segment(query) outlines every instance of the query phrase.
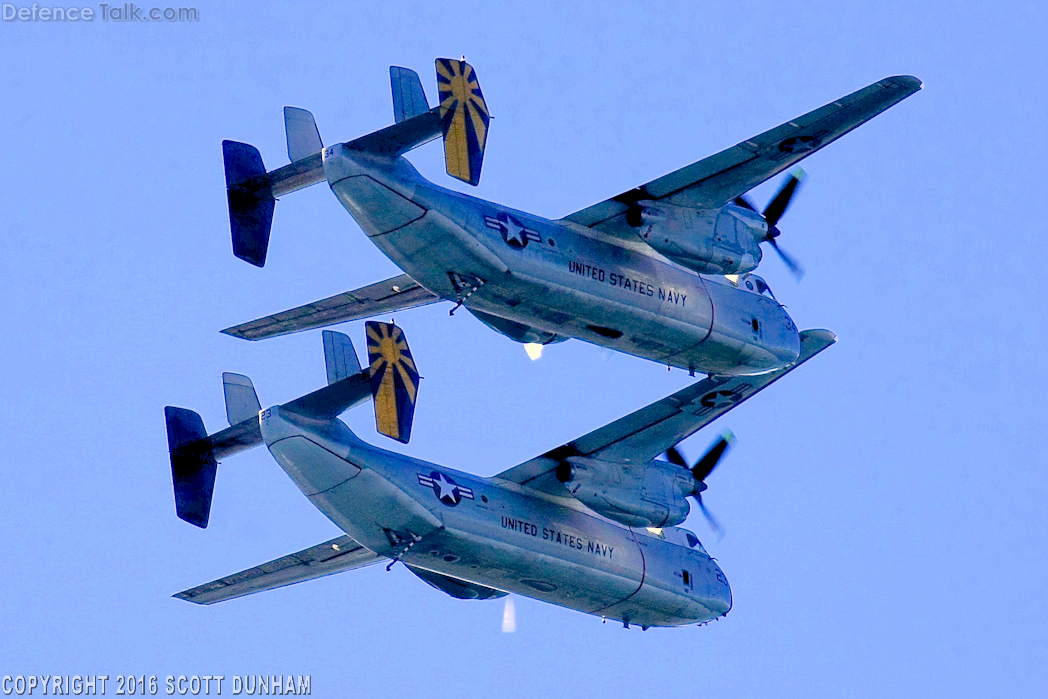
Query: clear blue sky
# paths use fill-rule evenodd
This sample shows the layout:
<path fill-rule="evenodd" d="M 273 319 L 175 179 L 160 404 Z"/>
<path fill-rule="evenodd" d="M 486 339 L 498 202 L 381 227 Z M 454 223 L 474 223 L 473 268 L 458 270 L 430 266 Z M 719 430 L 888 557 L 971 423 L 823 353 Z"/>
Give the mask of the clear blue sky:
<path fill-rule="evenodd" d="M 199 3 L 200 21 L 192 24 L 0 23 L 3 165 L 0 190 L 0 353 L 4 364 L 0 536 L 0 674 L 312 674 L 313 695 L 387 697 L 848 696 L 1041 697 L 1048 685 L 1048 478 L 1043 436 L 1046 407 L 1045 140 L 1047 19 L 1040 3 L 980 4 L 886 1 L 851 10 L 836 2 L 585 4 L 547 3 L 361 3 L 334 9 L 302 3 Z M 203 609 L 171 598 L 170 594 L 331 538 L 339 532 L 304 499 L 263 449 L 227 461 L 220 469 L 210 529 L 200 531 L 174 518 L 162 407 L 194 407 L 212 430 L 224 426 L 220 372 L 251 374 L 265 403 L 283 402 L 324 383 L 319 332 L 251 344 L 218 334 L 222 327 L 380 280 L 396 272 L 322 186 L 280 201 L 267 268 L 253 269 L 230 254 L 220 141 L 227 138 L 254 143 L 272 168 L 286 163 L 281 107 L 311 108 L 326 142 L 348 140 L 392 122 L 387 66 L 413 66 L 434 99 L 432 60 L 464 54 L 475 65 L 494 118 L 479 196 L 556 218 L 692 162 L 890 74 L 916 74 L 926 89 L 804 162 L 809 177 L 782 223 L 782 244 L 808 268 L 799 286 L 771 256 L 760 269 L 800 326 L 837 331 L 840 343 L 724 420 L 739 441 L 710 483 L 707 501 L 729 530 L 719 543 L 697 515 L 689 520 L 730 578 L 736 601 L 730 616 L 708 627 L 639 632 L 526 599 L 517 599 L 518 633 L 501 634 L 502 602 L 458 602 L 431 589 L 404 570 L 376 567 Z M 538 362 L 464 313 L 437 306 L 398 314 L 425 378 L 409 454 L 485 475 L 492 475 L 688 384 L 687 374 L 576 342 L 550 347 Z M 439 145 L 410 156 L 424 174 L 445 185 Z M 377 441 L 367 409 L 345 417 L 366 439 Z M 708 430 L 683 445 L 695 457 L 714 439 Z M 778 184 L 752 193 L 762 205 Z"/>

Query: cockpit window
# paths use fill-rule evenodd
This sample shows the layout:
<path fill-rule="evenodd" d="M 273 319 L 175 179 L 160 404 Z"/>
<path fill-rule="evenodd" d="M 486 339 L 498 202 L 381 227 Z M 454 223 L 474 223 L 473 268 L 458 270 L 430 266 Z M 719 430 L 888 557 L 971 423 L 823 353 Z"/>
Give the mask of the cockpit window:
<path fill-rule="evenodd" d="M 763 279 L 755 275 L 750 275 L 747 282 L 747 287 L 750 288 L 749 280 L 751 280 L 755 286 L 755 291 L 760 294 L 769 296 L 774 299 L 775 297 L 769 286 L 767 284 Z"/>

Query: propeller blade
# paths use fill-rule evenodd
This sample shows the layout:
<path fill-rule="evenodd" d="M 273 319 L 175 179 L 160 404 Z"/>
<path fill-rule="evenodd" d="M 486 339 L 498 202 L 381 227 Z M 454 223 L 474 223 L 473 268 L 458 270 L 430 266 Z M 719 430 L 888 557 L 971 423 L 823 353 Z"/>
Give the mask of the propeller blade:
<path fill-rule="evenodd" d="M 743 196 L 739 196 L 734 199 L 733 203 L 743 208 L 747 209 L 751 211 L 756 211 L 755 207 Z"/>
<path fill-rule="evenodd" d="M 734 434 L 728 429 L 721 436 L 699 461 L 690 469 L 697 483 L 692 494 L 695 498 L 703 514 L 713 531 L 718 534 L 719 538 L 723 538 L 724 531 L 720 524 L 703 503 L 701 494 L 707 487 L 704 481 L 714 469 L 729 447 L 735 440 Z M 675 446 L 669 448 L 666 452 L 667 459 L 672 463 L 688 469 L 687 463 L 680 451 Z"/>
<path fill-rule="evenodd" d="M 643 210 L 638 204 L 634 203 L 629 206 L 626 213 L 626 222 L 632 227 L 637 228 L 643 225 Z"/>
<path fill-rule="evenodd" d="M 796 174 L 791 174 L 783 186 L 765 209 L 762 215 L 768 223 L 770 228 L 774 228 L 788 207 L 797 187 L 801 183 L 801 178 Z"/>
<path fill-rule="evenodd" d="M 793 275 L 799 281 L 803 278 L 805 273 L 803 267 L 791 256 L 782 249 L 777 243 L 774 237 L 769 233 L 767 240 Z"/>
<path fill-rule="evenodd" d="M 799 282 L 804 277 L 804 271 L 801 265 L 791 256 L 779 247 L 776 238 L 782 233 L 776 225 L 787 209 L 793 196 L 805 175 L 803 170 L 798 169 L 791 173 L 784 184 L 762 213 L 768 227 L 766 236 L 762 242 L 769 242 L 783 262 Z"/>
<path fill-rule="evenodd" d="M 666 451 L 666 455 L 669 462 L 684 468 L 689 468 L 687 462 L 677 448 L 675 446 L 670 448 Z"/>
<path fill-rule="evenodd" d="M 713 531 L 718 534 L 719 538 L 723 538 L 724 531 L 719 522 L 706 507 L 702 501 L 701 494 L 696 496 L 697 502 L 705 518 Z"/>
<path fill-rule="evenodd" d="M 712 472 L 723 455 L 734 440 L 734 434 L 727 430 L 718 440 L 696 464 L 691 470 L 694 477 L 697 481 L 704 482 L 705 478 Z M 701 496 L 699 500 L 701 505 Z"/>

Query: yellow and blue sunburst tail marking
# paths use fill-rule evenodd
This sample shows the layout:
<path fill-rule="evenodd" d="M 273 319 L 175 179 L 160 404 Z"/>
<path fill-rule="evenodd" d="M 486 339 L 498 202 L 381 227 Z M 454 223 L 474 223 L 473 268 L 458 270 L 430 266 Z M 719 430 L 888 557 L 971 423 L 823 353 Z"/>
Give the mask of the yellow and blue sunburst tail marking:
<path fill-rule="evenodd" d="M 440 106 L 440 116 L 443 126 L 446 167 L 448 175 L 476 186 L 479 182 L 490 118 L 489 113 L 473 68 L 463 60 L 439 58 L 435 60 Z"/>
<path fill-rule="evenodd" d="M 420 377 L 403 332 L 400 328 L 392 324 L 370 321 L 365 324 L 371 377 L 370 382 L 375 408 L 377 431 L 404 444 L 409 441 Z"/>

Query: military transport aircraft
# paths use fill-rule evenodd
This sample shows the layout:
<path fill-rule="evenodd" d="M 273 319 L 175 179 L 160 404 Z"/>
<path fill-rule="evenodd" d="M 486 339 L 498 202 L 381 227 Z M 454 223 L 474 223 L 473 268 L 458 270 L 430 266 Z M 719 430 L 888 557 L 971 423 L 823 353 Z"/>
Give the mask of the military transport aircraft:
<path fill-rule="evenodd" d="M 256 340 L 447 300 L 465 308 L 488 326 L 518 342 L 546 344 L 574 338 L 694 372 L 745 375 L 785 368 L 799 357 L 800 342 L 796 325 L 762 279 L 751 273 L 762 259 L 760 243 L 768 242 L 795 272 L 800 267 L 777 248 L 778 223 L 800 181 L 793 175 L 761 214 L 742 195 L 920 89 L 921 81 L 909 76 L 890 77 L 682 169 L 555 221 L 442 188 L 424 179 L 402 155 L 413 148 L 443 135 L 447 173 L 472 185 L 478 184 L 490 118 L 474 69 L 464 60 L 436 59 L 439 105 L 431 109 L 417 73 L 406 68 L 390 67 L 395 125 L 347 142 L 324 148 L 313 115 L 303 109 L 284 108 L 289 164 L 268 173 L 257 149 L 243 142 L 222 142 L 234 254 L 259 267 L 265 264 L 276 197 L 324 181 L 372 241 L 405 272 L 400 276 L 224 330 L 232 336 Z"/>
<path fill-rule="evenodd" d="M 800 332 L 799 359 L 788 367 L 752 377 L 711 376 L 575 440 L 487 479 L 387 451 L 363 442 L 336 416 L 373 395 L 379 431 L 406 442 L 420 377 L 402 332 L 394 325 L 366 323 L 370 366 L 362 371 L 348 336 L 325 330 L 324 343 L 329 385 L 291 402 L 262 410 L 250 379 L 236 374 L 224 374 L 226 410 L 230 427 L 209 436 L 198 413 L 182 408 L 165 408 L 177 515 L 203 529 L 208 523 L 218 460 L 263 443 L 298 487 L 346 535 L 175 595 L 205 605 L 389 560 L 388 568 L 398 561 L 431 586 L 460 599 L 493 599 L 511 592 L 641 628 L 703 623 L 726 614 L 732 606 L 731 590 L 724 575 L 693 533 L 677 526 L 689 515 L 688 496 L 700 502 L 706 479 L 729 444 L 722 436 L 702 459 L 690 467 L 675 448 L 679 442 L 831 345 L 836 338 L 825 329 Z M 669 462 L 655 458 L 666 452 Z"/>

